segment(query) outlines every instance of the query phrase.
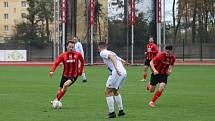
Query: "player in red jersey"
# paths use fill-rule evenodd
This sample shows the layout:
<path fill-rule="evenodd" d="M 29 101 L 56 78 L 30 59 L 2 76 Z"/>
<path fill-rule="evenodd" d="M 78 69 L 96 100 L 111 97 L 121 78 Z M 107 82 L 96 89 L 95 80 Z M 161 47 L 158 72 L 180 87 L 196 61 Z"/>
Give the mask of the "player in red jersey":
<path fill-rule="evenodd" d="M 161 95 L 167 84 L 167 79 L 169 74 L 170 75 L 172 72 L 172 66 L 173 66 L 176 59 L 174 55 L 170 54 L 172 53 L 172 46 L 170 45 L 165 47 L 165 51 L 160 53 L 154 58 L 150 62 L 150 64 L 152 71 L 150 83 L 147 84 L 147 90 L 151 90 L 150 91 L 152 94 L 155 90 L 157 84 L 159 83 L 159 87 L 157 91 L 155 93 L 152 99 L 149 103 L 148 106 L 153 107 L 155 107 L 154 103 Z"/>
<path fill-rule="evenodd" d="M 52 77 L 58 65 L 62 62 L 64 67 L 64 68 L 60 84 L 57 94 L 57 95 L 55 99 L 56 100 L 60 101 L 61 99 L 64 95 L 69 87 L 70 86 L 77 80 L 78 76 L 80 76 L 81 75 L 83 71 L 84 61 L 82 56 L 81 53 L 73 51 L 73 50 L 75 43 L 74 41 L 68 41 L 67 44 L 67 51 L 63 53 L 59 56 L 58 56 L 54 62 L 54 63 L 49 74 L 50 76 L 51 77 Z M 80 61 L 80 67 L 78 66 L 79 64 Z"/>
<path fill-rule="evenodd" d="M 150 65 L 150 61 L 156 56 L 158 52 L 158 48 L 156 44 L 154 42 L 153 37 L 150 37 L 149 42 L 149 44 L 147 44 L 147 52 L 145 52 L 146 56 L 144 66 L 144 72 L 143 79 L 140 81 L 146 81 L 147 75 L 147 70 Z"/>

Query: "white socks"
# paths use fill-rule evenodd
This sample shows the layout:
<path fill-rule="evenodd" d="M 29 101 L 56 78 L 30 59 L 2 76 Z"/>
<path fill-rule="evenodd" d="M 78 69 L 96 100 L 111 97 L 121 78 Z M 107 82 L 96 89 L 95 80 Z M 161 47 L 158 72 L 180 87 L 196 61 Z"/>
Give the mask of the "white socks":
<path fill-rule="evenodd" d="M 123 110 L 122 98 L 120 94 L 118 96 L 114 96 L 115 99 L 118 106 L 119 110 Z"/>
<path fill-rule="evenodd" d="M 111 97 L 106 97 L 107 102 L 109 110 L 109 114 L 110 113 L 114 112 L 114 100 L 113 96 L 109 96 Z"/>
<path fill-rule="evenodd" d="M 85 72 L 82 73 L 83 80 L 87 80 Z"/>

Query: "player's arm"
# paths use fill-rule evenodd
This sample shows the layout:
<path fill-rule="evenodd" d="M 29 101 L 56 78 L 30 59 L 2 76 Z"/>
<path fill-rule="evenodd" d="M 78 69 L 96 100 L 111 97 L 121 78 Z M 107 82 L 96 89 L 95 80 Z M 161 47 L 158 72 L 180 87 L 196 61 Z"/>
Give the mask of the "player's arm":
<path fill-rule="evenodd" d="M 153 51 L 152 49 L 151 53 L 156 53 L 154 54 L 158 53 L 158 49 L 157 45 L 154 45 L 153 47 Z"/>
<path fill-rule="evenodd" d="M 121 75 L 117 67 L 116 59 L 115 58 L 113 54 L 111 52 L 108 56 L 108 57 L 111 61 L 113 64 L 116 71 L 119 76 L 121 76 Z"/>
<path fill-rule="evenodd" d="M 57 60 L 55 60 L 53 65 L 49 74 L 50 77 L 52 77 L 57 67 L 60 63 L 62 60 L 62 55 L 60 55 L 60 56 L 55 59 Z"/>
<path fill-rule="evenodd" d="M 84 66 L 84 60 L 81 54 L 78 56 L 78 60 L 79 59 L 81 63 L 78 71 L 79 76 L 82 75 L 83 70 Z"/>
<path fill-rule="evenodd" d="M 84 59 L 84 53 L 82 44 L 80 44 L 79 49 L 82 56 Z"/>
<path fill-rule="evenodd" d="M 167 75 L 168 73 L 168 75 L 172 74 L 172 66 L 170 65 L 168 69 Z"/>
<path fill-rule="evenodd" d="M 171 62 L 168 69 L 168 75 L 172 74 L 172 68 L 176 59 L 174 55 L 171 59 Z"/>
<path fill-rule="evenodd" d="M 156 56 L 155 58 L 150 61 L 150 65 L 152 70 L 155 76 L 156 75 L 158 74 L 157 68 L 156 70 L 154 62 L 158 61 L 159 57 L 160 56 Z"/>
<path fill-rule="evenodd" d="M 123 65 L 127 65 L 127 62 L 123 59 L 121 57 L 121 63 L 122 61 Z"/>
<path fill-rule="evenodd" d="M 121 61 L 123 65 L 127 65 L 127 62 L 123 59 L 117 56 L 117 58 Z"/>

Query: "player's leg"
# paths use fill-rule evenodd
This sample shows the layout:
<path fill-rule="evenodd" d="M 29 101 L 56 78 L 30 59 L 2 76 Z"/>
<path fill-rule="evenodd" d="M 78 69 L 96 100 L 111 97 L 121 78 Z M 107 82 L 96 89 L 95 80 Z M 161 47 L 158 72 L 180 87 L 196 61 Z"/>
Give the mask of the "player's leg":
<path fill-rule="evenodd" d="M 157 79 L 158 81 L 158 75 L 154 75 L 152 72 L 150 82 L 147 84 L 146 89 L 149 90 L 152 94 L 155 90 L 156 86 L 158 82 Z"/>
<path fill-rule="evenodd" d="M 123 108 L 122 97 L 120 93 L 119 93 L 117 89 L 115 89 L 114 92 L 114 97 L 116 102 L 118 106 L 119 111 L 118 116 L 124 116 L 125 114 Z"/>
<path fill-rule="evenodd" d="M 152 94 L 155 90 L 156 86 L 157 85 L 159 81 L 159 77 L 161 76 L 157 75 L 154 75 L 152 72 L 151 77 L 150 83 L 147 84 L 147 89 L 148 91 L 149 89 Z M 151 100 L 148 105 L 150 107 L 155 107 L 154 104 L 155 103 Z M 155 92 L 155 94 L 156 94 L 156 93 Z"/>
<path fill-rule="evenodd" d="M 126 70 L 122 71 L 121 76 L 117 79 L 114 88 L 115 86 L 114 93 L 114 97 L 116 102 L 118 106 L 119 111 L 118 116 L 124 116 L 125 114 L 123 108 L 122 96 L 121 95 L 118 91 L 120 89 L 121 89 L 125 81 L 126 77 L 126 71 L 124 71 Z"/>
<path fill-rule="evenodd" d="M 147 72 L 148 66 L 146 65 L 145 64 L 144 69 L 143 81 L 146 81 L 147 76 Z"/>
<path fill-rule="evenodd" d="M 57 100 L 61 100 L 61 99 L 64 95 L 68 89 L 70 85 L 71 86 L 76 80 L 77 79 L 70 78 L 64 82 L 62 88 L 58 93 L 56 97 Z M 61 85 L 62 85 L 62 84 L 61 83 Z"/>
<path fill-rule="evenodd" d="M 83 80 L 82 81 L 83 83 L 87 82 L 87 79 L 84 67 L 83 69 L 82 76 Z M 79 68 L 80 66 L 80 60 L 79 62 Z"/>
<path fill-rule="evenodd" d="M 84 69 L 82 75 L 83 81 L 81 82 L 87 82 L 87 79 L 86 74 Z"/>
<path fill-rule="evenodd" d="M 60 95 L 62 95 L 62 89 L 64 84 L 67 80 L 67 77 L 63 76 L 62 76 L 59 87 L 57 93 L 56 98 L 55 96 L 55 100 L 58 100 L 57 96 L 58 97 Z M 52 101 L 51 102 L 52 104 Z"/>
<path fill-rule="evenodd" d="M 154 103 L 161 95 L 166 85 L 165 83 L 160 83 L 159 86 L 159 88 L 155 93 L 152 99 L 149 104 L 150 107 L 156 107 L 154 105 Z M 150 106 L 150 105 L 151 105 L 152 106 Z"/>
<path fill-rule="evenodd" d="M 62 87 L 59 87 L 57 91 L 57 95 L 60 93 L 62 89 Z M 54 100 L 58 100 L 57 97 L 58 96 L 56 96 Z M 51 101 L 51 105 L 53 102 L 54 101 Z"/>
<path fill-rule="evenodd" d="M 159 83 L 159 88 L 158 89 L 155 93 L 152 99 L 149 104 L 150 107 L 155 107 L 154 104 L 154 103 L 161 95 L 166 86 L 167 82 L 167 75 L 160 75 L 159 80 L 158 80 L 160 84 Z"/>
<path fill-rule="evenodd" d="M 116 116 L 114 109 L 114 101 L 113 94 L 114 96 L 113 92 L 113 88 L 110 88 L 106 87 L 105 90 L 105 94 L 108 107 L 109 111 L 108 118 L 115 118 Z"/>
<path fill-rule="evenodd" d="M 150 65 L 150 60 L 146 59 L 144 65 L 144 71 L 143 76 L 143 80 L 140 81 L 146 81 L 147 77 L 147 72 L 148 68 Z"/>

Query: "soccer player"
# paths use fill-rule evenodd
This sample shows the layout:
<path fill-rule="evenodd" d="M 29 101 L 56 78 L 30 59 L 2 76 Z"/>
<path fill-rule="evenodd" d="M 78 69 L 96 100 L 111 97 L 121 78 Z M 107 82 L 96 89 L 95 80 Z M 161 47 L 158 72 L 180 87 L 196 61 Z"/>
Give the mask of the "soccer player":
<path fill-rule="evenodd" d="M 152 70 L 151 79 L 149 83 L 147 85 L 147 90 L 151 90 L 150 91 L 152 94 L 155 90 L 157 84 L 159 83 L 159 87 L 157 91 L 155 93 L 153 97 L 149 103 L 148 106 L 151 107 L 155 107 L 154 103 L 161 95 L 165 88 L 167 84 L 167 80 L 168 76 L 172 73 L 172 66 L 173 66 L 176 59 L 174 55 L 172 55 L 172 46 L 170 45 L 165 47 L 165 51 L 158 54 L 158 56 L 157 56 L 150 61 L 150 65 Z"/>
<path fill-rule="evenodd" d="M 79 37 L 74 37 L 73 39 L 75 43 L 75 45 L 74 49 L 76 52 L 80 52 L 83 58 L 84 58 L 84 53 L 82 45 L 80 42 L 81 41 L 77 38 Z M 84 70 L 83 69 L 82 78 L 83 76 L 83 81 L 81 82 L 85 82 L 83 83 L 87 82 L 87 78 Z"/>
<path fill-rule="evenodd" d="M 145 52 L 146 56 L 144 66 L 144 72 L 143 79 L 140 81 L 146 81 L 147 75 L 147 70 L 150 65 L 150 61 L 156 56 L 158 52 L 158 48 L 156 44 L 155 45 L 153 37 L 150 37 L 149 42 L 149 44 L 147 44 L 147 52 Z"/>
<path fill-rule="evenodd" d="M 104 62 L 108 67 L 108 69 L 110 72 L 110 74 L 108 78 L 106 83 L 105 94 L 107 103 L 109 110 L 108 118 L 115 118 L 116 116 L 114 109 L 114 97 L 119 109 L 118 117 L 119 116 L 124 116 L 125 114 L 123 110 L 122 98 L 119 92 L 118 91 L 122 86 L 126 78 L 126 71 L 123 65 L 123 63 L 125 64 L 126 62 L 115 54 L 114 52 L 107 50 L 107 46 L 105 42 L 100 42 L 98 45 L 98 49 L 100 53 L 100 55 Z"/>
<path fill-rule="evenodd" d="M 60 101 L 61 99 L 64 95 L 69 87 L 77 80 L 78 76 L 80 76 L 81 75 L 83 71 L 84 61 L 82 55 L 78 52 L 73 51 L 73 50 L 75 43 L 75 42 L 70 40 L 70 41 L 67 42 L 67 52 L 62 53 L 61 55 L 56 58 L 49 74 L 50 76 L 51 77 L 52 77 L 58 65 L 62 62 L 64 66 L 63 74 L 61 80 L 57 94 L 57 95 L 55 99 L 56 100 Z M 80 67 L 78 66 L 79 64 L 80 61 Z"/>

